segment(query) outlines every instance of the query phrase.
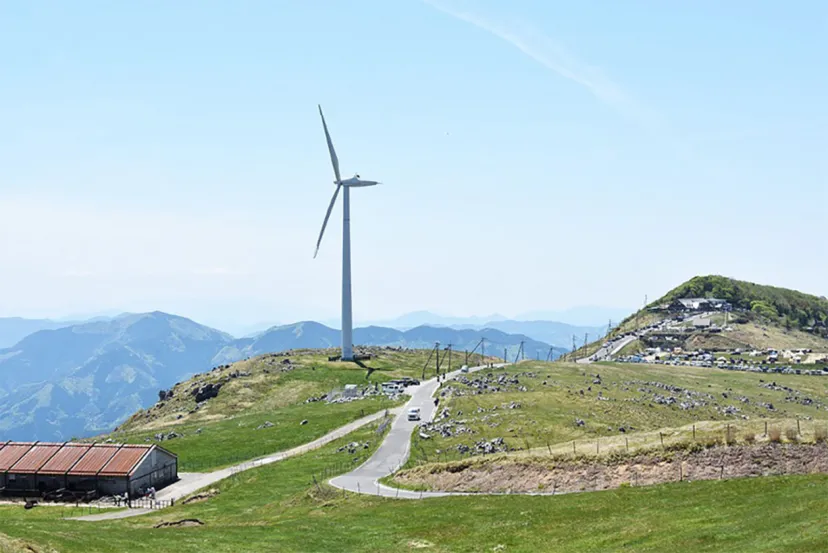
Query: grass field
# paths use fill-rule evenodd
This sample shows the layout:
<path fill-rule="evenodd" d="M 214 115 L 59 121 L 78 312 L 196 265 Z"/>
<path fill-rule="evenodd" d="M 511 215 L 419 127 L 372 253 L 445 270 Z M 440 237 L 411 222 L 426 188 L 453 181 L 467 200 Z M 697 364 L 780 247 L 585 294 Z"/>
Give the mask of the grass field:
<path fill-rule="evenodd" d="M 182 425 L 174 427 L 176 432 L 183 434 L 180 438 L 164 441 L 159 444 L 179 456 L 179 470 L 186 472 L 203 472 L 230 465 L 268 454 L 289 449 L 310 442 L 347 423 L 372 413 L 398 405 L 403 402 L 378 397 L 349 403 L 327 405 L 322 402 L 294 405 L 271 411 L 241 415 L 211 423 Z M 117 440 L 129 443 L 146 443 L 147 431 L 118 434 Z M 272 427 L 260 428 L 265 422 L 271 422 Z M 302 426 L 304 420 L 309 421 Z"/>
<path fill-rule="evenodd" d="M 607 447 L 623 445 L 627 441 L 635 447 L 649 447 L 663 438 L 669 443 L 686 439 L 696 424 L 700 439 L 703 433 L 721 434 L 725 425 L 732 424 L 740 434 L 749 429 L 759 433 L 764 432 L 764 422 L 789 427 L 799 418 L 802 432 L 812 436 L 815 421 L 828 420 L 828 378 L 788 375 L 768 375 L 695 367 L 605 363 L 586 365 L 530 361 L 515 365 L 469 375 L 471 380 L 492 376 L 492 386 L 501 386 L 501 391 L 476 394 L 475 389 L 460 382 L 448 383 L 441 389 L 448 394 L 441 400 L 440 409 L 448 408 L 449 417 L 437 424 L 449 422 L 452 436 L 444 437 L 437 431 L 428 431 L 429 439 L 421 439 L 418 431 L 413 434 L 412 454 L 408 467 L 441 459 L 450 460 L 468 457 L 457 450 L 459 446 L 472 446 L 477 442 L 502 438 L 509 450 L 524 451 L 534 449 L 571 450 L 573 441 L 578 452 L 587 453 L 596 449 L 596 439 L 602 440 Z M 497 384 L 501 376 L 517 379 L 517 383 Z M 469 395 L 453 396 L 454 391 Z"/>
<path fill-rule="evenodd" d="M 19 507 L 0 507 L 0 532 L 60 551 L 82 553 L 134 551 L 223 552 L 283 551 L 288 552 L 340 551 L 371 552 L 424 550 L 439 552 L 506 551 L 519 552 L 682 551 L 775 552 L 820 551 L 828 549 L 828 535 L 823 528 L 824 514 L 828 504 L 824 491 L 828 476 L 785 477 L 686 483 L 549 497 L 516 496 L 458 497 L 413 501 L 357 496 L 314 484 L 324 470 L 349 461 L 349 455 L 335 452 L 340 445 L 353 440 L 375 440 L 374 429 L 363 429 L 352 436 L 306 455 L 243 473 L 218 485 L 221 494 L 205 502 L 181 506 L 145 517 L 100 523 L 58 520 L 57 509 L 42 507 L 28 512 Z M 199 527 L 154 529 L 156 523 L 194 517 L 205 524 Z M 365 449 L 358 460 L 371 453 Z"/>
<path fill-rule="evenodd" d="M 196 376 L 172 388 L 173 397 L 137 413 L 115 432 L 95 440 L 109 438 L 117 442 L 136 443 L 154 443 L 156 434 L 174 432 L 181 437 L 159 442 L 163 447 L 179 455 L 180 471 L 206 471 L 297 446 L 311 441 L 340 426 L 369 414 L 401 404 L 404 400 L 392 401 L 381 395 L 348 403 L 328 404 L 323 401 L 305 403 L 306 399 L 342 389 L 346 384 L 355 384 L 361 388 L 373 387 L 384 381 L 404 376 L 420 378 L 429 353 L 421 350 L 401 351 L 372 347 L 376 357 L 364 363 L 375 370 L 370 374 L 355 363 L 329 362 L 327 352 L 302 351 L 260 356 Z M 217 383 L 223 385 L 217 396 L 205 402 L 197 410 L 192 391 L 202 386 Z M 455 367 L 464 361 L 463 354 L 455 354 L 453 360 Z M 436 368 L 432 360 L 425 377 L 432 377 Z M 266 423 L 272 423 L 266 428 L 258 428 Z"/>
<path fill-rule="evenodd" d="M 36 550 L 86 553 L 128 551 L 224 552 L 283 551 L 292 552 L 341 551 L 373 552 L 423 550 L 439 552 L 503 551 L 531 552 L 670 551 L 785 552 L 828 550 L 828 535 L 823 524 L 828 501 L 824 492 L 828 479 L 825 475 L 789 476 L 681 483 L 554 496 L 476 496 L 407 501 L 346 494 L 324 484 L 327 479 L 363 462 L 381 442 L 373 424 L 313 452 L 238 474 L 213 486 L 220 492 L 205 502 L 183 505 L 141 517 L 96 523 L 61 520 L 61 508 L 0 507 L 0 533 L 32 543 Z M 787 375 L 760 375 L 701 368 L 611 364 L 583 365 L 533 362 L 467 375 L 471 379 L 487 376 L 517 378 L 519 382 L 499 384 L 505 391 L 442 399 L 452 416 L 476 433 L 443 438 L 438 435 L 415 444 L 414 464 L 424 462 L 416 453 L 423 450 L 433 463 L 442 451 L 462 443 L 502 436 L 518 456 L 545 451 L 547 438 L 554 448 L 569 449 L 573 439 L 584 456 L 599 439 L 608 449 L 631 437 L 652 446 L 662 434 L 687 436 L 693 424 L 716 433 L 729 424 L 761 432 L 765 421 L 790 427 L 800 418 L 803 439 L 808 439 L 820 412 L 828 387 L 828 378 Z M 178 423 L 186 437 L 162 443 L 165 447 L 180 444 L 183 458 L 210 460 L 210 453 L 228 442 L 227 451 L 248 447 L 245 441 L 265 440 L 267 430 L 275 430 L 270 447 L 284 450 L 293 439 L 289 433 L 312 430 L 296 422 L 313 408 L 321 426 L 338 425 L 357 413 L 337 413 L 334 408 L 352 408 L 371 401 L 338 405 L 292 403 L 276 409 L 237 413 L 216 420 Z M 655 397 L 686 396 L 705 403 L 689 409 L 657 402 Z M 203 526 L 154 529 L 155 524 L 196 517 Z M 306 379 L 328 383 L 325 364 L 320 363 Z M 371 445 L 352 454 L 336 450 L 353 440 Z M 262 415 L 285 426 L 252 431 Z M 189 425 L 204 423 L 202 434 L 188 442 Z M 294 369 L 285 383 L 306 377 Z M 460 383 L 443 386 L 468 392 L 471 388 Z M 725 414 L 724 407 L 739 407 L 737 413 Z"/>

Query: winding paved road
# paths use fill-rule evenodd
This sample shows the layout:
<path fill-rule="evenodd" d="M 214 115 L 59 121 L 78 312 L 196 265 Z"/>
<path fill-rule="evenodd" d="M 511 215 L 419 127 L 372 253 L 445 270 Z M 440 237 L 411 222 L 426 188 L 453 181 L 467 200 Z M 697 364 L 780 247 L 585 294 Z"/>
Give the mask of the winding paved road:
<path fill-rule="evenodd" d="M 378 483 L 379 479 L 393 473 L 408 460 L 412 433 L 420 421 L 407 421 L 407 410 L 412 407 L 421 407 L 421 421 L 431 421 L 437 409 L 432 397 L 441 384 L 435 377 L 405 391 L 412 396 L 403 408 L 396 408 L 388 411 L 396 416 L 388 434 L 376 452 L 362 465 L 350 473 L 334 478 L 330 482 L 333 486 L 358 493 L 413 499 L 467 494 L 439 492 L 416 492 L 388 487 Z M 280 461 L 321 447 L 352 432 L 357 429 L 384 416 L 385 411 L 380 411 L 345 425 L 313 441 L 291 449 L 237 465 L 208 473 L 181 473 L 179 481 L 161 490 L 157 495 L 158 500 L 179 500 L 197 491 L 240 472 Z M 153 512 L 149 509 L 123 509 L 75 518 L 71 520 L 92 521 L 113 520 L 138 516 Z M 463 371 L 457 370 L 445 375 L 443 381 L 454 378 Z M 469 373 L 489 368 L 489 365 L 469 368 Z M 495 369 L 506 364 L 494 364 Z"/>
<path fill-rule="evenodd" d="M 386 438 L 374 454 L 362 465 L 349 473 L 333 478 L 329 482 L 332 486 L 354 492 L 403 499 L 416 499 L 466 494 L 439 492 L 417 492 L 389 487 L 379 483 L 379 479 L 387 476 L 398 470 L 407 460 L 410 452 L 411 436 L 413 431 L 422 422 L 432 421 L 437 408 L 432 397 L 441 385 L 436 379 L 431 379 L 414 388 L 409 388 L 412 397 L 407 403 L 400 414 L 396 417 Z M 421 421 L 407 421 L 407 411 L 413 407 L 421 407 Z M 458 370 L 446 374 L 446 380 L 454 378 L 462 372 Z M 469 372 L 474 372 L 489 368 L 489 365 L 469 368 Z M 504 366 L 504 364 L 495 364 L 495 369 Z"/>
<path fill-rule="evenodd" d="M 157 500 L 179 500 L 199 490 L 240 472 L 281 461 L 319 448 L 360 428 L 383 417 L 386 412 L 383 410 L 361 418 L 336 429 L 313 441 L 291 449 L 222 469 L 207 473 L 180 473 L 178 481 L 163 489 L 157 493 Z M 71 520 L 94 521 L 111 520 L 138 516 L 151 512 L 151 509 L 125 509 L 78 517 Z M 401 411 L 399 407 L 388 411 L 395 414 Z"/>

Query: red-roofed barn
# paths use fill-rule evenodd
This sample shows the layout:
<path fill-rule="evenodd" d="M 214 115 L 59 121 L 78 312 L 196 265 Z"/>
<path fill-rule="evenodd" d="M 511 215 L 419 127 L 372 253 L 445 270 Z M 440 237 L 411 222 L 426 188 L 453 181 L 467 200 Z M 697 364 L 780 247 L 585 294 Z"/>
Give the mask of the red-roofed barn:
<path fill-rule="evenodd" d="M 148 487 L 159 489 L 177 480 L 177 456 L 155 445 L 129 445 L 27 442 L 0 442 L 0 492 L 12 495 L 42 494 L 59 490 L 67 490 L 75 492 L 95 492 L 99 495 L 122 495 L 127 492 L 132 497 L 141 496 Z"/>

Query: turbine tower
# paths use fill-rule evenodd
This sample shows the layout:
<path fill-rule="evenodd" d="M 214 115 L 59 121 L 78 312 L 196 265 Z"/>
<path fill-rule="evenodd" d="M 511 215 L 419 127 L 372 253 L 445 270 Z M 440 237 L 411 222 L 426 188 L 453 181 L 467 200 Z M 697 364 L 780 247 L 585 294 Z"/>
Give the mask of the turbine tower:
<path fill-rule="evenodd" d="M 334 172 L 336 187 L 325 217 L 318 239 L 314 256 L 316 258 L 328 221 L 340 190 L 343 187 L 343 225 L 342 274 L 341 323 L 341 360 L 348 361 L 353 361 L 352 318 L 351 277 L 350 248 L 350 217 L 349 188 L 354 187 L 374 186 L 379 182 L 362 180 L 357 173 L 351 178 L 343 180 L 340 176 L 339 164 L 320 104 L 319 111 Z"/>

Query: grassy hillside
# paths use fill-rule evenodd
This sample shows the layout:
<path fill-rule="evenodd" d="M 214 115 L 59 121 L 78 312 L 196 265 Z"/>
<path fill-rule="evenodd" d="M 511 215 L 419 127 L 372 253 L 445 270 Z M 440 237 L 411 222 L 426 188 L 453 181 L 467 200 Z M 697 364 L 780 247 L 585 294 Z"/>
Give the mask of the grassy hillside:
<path fill-rule="evenodd" d="M 61 520 L 62 508 L 39 507 L 30 511 L 0 505 L 0 533 L 29 541 L 43 549 L 88 553 L 123 551 L 347 551 L 370 552 L 423 549 L 442 552 L 501 551 L 710 551 L 746 552 L 819 551 L 828 549 L 828 537 L 822 523 L 828 503 L 824 494 L 826 475 L 789 476 L 690 482 L 553 496 L 460 496 L 419 501 L 397 500 L 347 494 L 326 485 L 325 480 L 363 462 L 381 442 L 378 428 L 374 424 L 307 454 L 238 474 L 215 485 L 215 497 L 136 518 L 98 523 Z M 579 459 L 586 461 L 599 439 L 601 447 L 654 447 L 663 438 L 688 437 L 694 424 L 701 438 L 706 433 L 721 434 L 728 423 L 738 428 L 739 440 L 750 429 L 760 441 L 764 423 L 792 429 L 800 418 L 802 440 L 812 440 L 816 426 L 827 416 L 828 378 L 788 375 L 761 375 L 700 368 L 612 364 L 581 365 L 530 361 L 506 368 L 464 375 L 469 380 L 445 384 L 439 409 L 448 408 L 448 415 L 436 425 L 450 424 L 452 435 L 444 437 L 436 427 L 425 430 L 432 438 L 415 440 L 411 465 L 433 464 L 460 445 L 501 437 L 514 452 L 500 455 L 509 460 L 567 451 L 575 441 Z M 325 417 L 325 404 L 300 402 L 308 386 L 317 390 L 366 376 L 343 363 L 329 364 L 323 354 L 294 352 L 288 355 L 297 368 L 277 373 L 266 356 L 212 374 L 243 368 L 251 375 L 232 378 L 224 385 L 251 404 L 243 409 L 223 390 L 184 422 L 176 421 L 173 403 L 129 422 L 130 431 L 136 433 L 203 424 L 202 436 L 216 449 L 237 430 L 252 443 L 268 430 L 249 430 L 248 418 L 266 414 L 271 420 L 306 407 L 323 408 L 315 414 Z M 389 352 L 372 363 L 381 368 L 371 379 L 421 372 L 425 352 Z M 197 518 L 202 526 L 154 529 L 158 523 Z M 288 401 L 277 400 L 282 388 L 303 390 Z M 370 444 L 351 453 L 337 450 L 353 441 Z M 181 437 L 164 443 L 165 448 L 186 443 Z M 497 460 L 499 455 L 481 455 L 474 459 Z M 245 448 L 241 438 L 232 447 Z M 305 426 L 287 425 L 293 432 Z"/>
<path fill-rule="evenodd" d="M 380 394 L 356 401 L 330 404 L 323 400 L 307 402 L 323 395 L 342 390 L 346 384 L 356 384 L 361 390 L 372 389 L 381 382 L 404 376 L 420 378 L 430 352 L 421 350 L 401 351 L 385 348 L 369 348 L 374 357 L 364 364 L 374 369 L 369 376 L 364 368 L 354 363 L 327 361 L 334 351 L 304 350 L 265 355 L 220 367 L 176 385 L 164 394 L 173 394 L 146 410 L 139 411 L 114 432 L 97 440 L 108 438 L 118 442 L 138 443 L 157 442 L 157 434 L 177 436 L 160 442 L 162 446 L 179 455 L 181 471 L 202 471 L 239 462 L 306 443 L 362 416 L 399 405 Z M 193 395 L 212 386 L 220 386 L 217 396 L 198 403 Z M 453 368 L 459 367 L 465 360 L 463 353 L 452 355 Z M 426 378 L 433 376 L 436 368 L 433 358 L 426 372 Z M 477 354 L 470 362 L 480 363 L 481 358 Z M 447 359 L 440 370 L 447 370 Z"/>
<path fill-rule="evenodd" d="M 624 446 L 626 438 L 631 447 L 650 446 L 659 441 L 659 430 L 667 442 L 686 438 L 696 423 L 698 437 L 711 433 L 720 437 L 724 424 L 731 424 L 742 436 L 743 431 L 763 432 L 765 420 L 772 425 L 793 426 L 799 417 L 802 432 L 812 434 L 814 425 L 828 419 L 828 378 L 788 375 L 762 375 L 696 367 L 631 364 L 602 364 L 584 365 L 528 361 L 520 364 L 470 375 L 468 386 L 462 379 L 442 386 L 440 410 L 447 409 L 447 416 L 425 432 L 430 437 L 424 439 L 414 432 L 410 466 L 442 460 L 469 458 L 471 454 L 459 452 L 466 446 L 473 451 L 477 442 L 503 439 L 503 449 L 520 453 L 534 449 L 572 451 L 573 441 L 578 452 L 585 454 L 596 451 L 596 440 L 600 440 L 605 448 Z M 478 394 L 478 386 L 482 383 L 489 387 Z"/>
<path fill-rule="evenodd" d="M 18 507 L 0 507 L 0 532 L 70 553 L 137 551 L 216 552 L 263 551 L 306 552 L 326 551 L 371 552 L 423 550 L 441 552 L 507 551 L 512 552 L 558 551 L 575 553 L 624 550 L 640 552 L 668 551 L 737 552 L 822 551 L 828 549 L 828 538 L 822 523 L 827 505 L 824 492 L 828 478 L 822 475 L 685 483 L 551 497 L 519 496 L 453 497 L 418 502 L 343 494 L 323 484 L 313 484 L 325 470 L 342 465 L 342 455 L 335 450 L 349 440 L 374 440 L 374 429 L 366 429 L 324 448 L 287 461 L 242 473 L 216 486 L 220 494 L 204 502 L 191 504 L 137 518 L 95 524 L 60 520 L 59 509 L 41 507 L 28 512 Z M 155 524 L 195 517 L 204 524 L 198 527 L 154 529 Z M 371 450 L 365 450 L 357 459 L 364 458 Z"/>

